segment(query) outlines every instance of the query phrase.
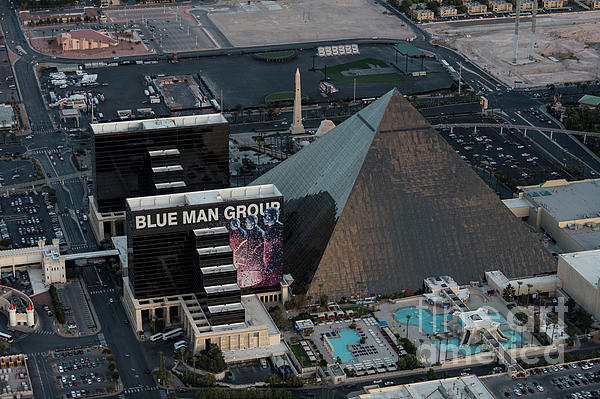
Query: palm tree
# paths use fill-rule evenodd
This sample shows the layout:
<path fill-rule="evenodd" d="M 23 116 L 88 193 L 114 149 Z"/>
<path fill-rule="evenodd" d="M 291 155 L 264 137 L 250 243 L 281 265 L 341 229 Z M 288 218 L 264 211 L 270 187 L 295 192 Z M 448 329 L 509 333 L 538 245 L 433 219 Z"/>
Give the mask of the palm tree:
<path fill-rule="evenodd" d="M 528 283 L 527 285 L 528 289 L 527 300 L 527 306 L 529 306 L 530 298 L 530 289 L 533 288 L 533 285 Z"/>
<path fill-rule="evenodd" d="M 409 314 L 407 314 L 406 317 L 407 321 L 406 332 L 406 337 L 408 340 L 409 330 L 409 320 L 410 320 L 412 316 Z"/>
<path fill-rule="evenodd" d="M 523 282 L 522 281 L 518 281 L 517 283 L 519 286 L 518 295 L 516 296 L 520 297 L 522 294 L 522 292 L 521 288 L 523 284 Z M 518 304 L 518 301 L 517 302 Z"/>

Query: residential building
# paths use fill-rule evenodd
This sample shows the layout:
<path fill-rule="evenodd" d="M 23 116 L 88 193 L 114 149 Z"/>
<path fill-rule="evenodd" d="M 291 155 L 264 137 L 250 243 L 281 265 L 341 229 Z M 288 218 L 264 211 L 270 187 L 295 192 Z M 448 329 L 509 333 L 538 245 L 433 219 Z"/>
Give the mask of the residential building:
<path fill-rule="evenodd" d="M 435 17 L 433 11 L 432 11 L 427 8 L 425 3 L 418 3 L 416 4 L 412 4 L 411 7 L 411 11 L 415 19 L 420 22 L 429 20 L 433 20 Z"/>
<path fill-rule="evenodd" d="M 456 16 L 457 14 L 457 8 L 453 6 L 441 6 L 439 9 L 439 16 L 442 17 L 447 17 Z"/>
<path fill-rule="evenodd" d="M 534 0 L 522 0 L 520 4 L 520 9 L 521 11 L 525 11 L 532 10 L 533 8 L 533 2 Z M 538 0 L 535 0 L 536 1 Z"/>
<path fill-rule="evenodd" d="M 465 4 L 467 8 L 467 13 L 470 14 L 482 14 L 487 12 L 487 6 L 483 4 L 476 2 L 467 2 Z"/>
<path fill-rule="evenodd" d="M 60 48 L 64 51 L 89 50 L 105 48 L 118 45 L 118 40 L 111 37 L 106 34 L 90 29 L 82 29 L 78 30 L 74 30 L 69 32 L 57 34 L 56 39 Z"/>
<path fill-rule="evenodd" d="M 502 0 L 495 0 L 490 2 L 490 6 L 492 9 L 492 11 L 497 13 L 500 12 L 508 12 L 513 10 L 513 4 L 509 2 Z"/>
<path fill-rule="evenodd" d="M 593 9 L 600 9 L 600 0 L 587 0 L 586 2 L 588 6 L 589 6 Z"/>
<path fill-rule="evenodd" d="M 546 9 L 551 9 L 560 8 L 564 7 L 564 0 L 543 0 L 543 8 Z"/>

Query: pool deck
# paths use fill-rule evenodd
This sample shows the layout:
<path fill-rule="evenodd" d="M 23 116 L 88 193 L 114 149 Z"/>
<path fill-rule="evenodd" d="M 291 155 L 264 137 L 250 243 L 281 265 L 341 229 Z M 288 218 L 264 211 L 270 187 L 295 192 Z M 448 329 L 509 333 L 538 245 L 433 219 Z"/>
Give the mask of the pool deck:
<path fill-rule="evenodd" d="M 452 341 L 456 341 L 457 336 L 454 332 L 444 333 L 435 336 L 424 331 L 421 327 L 426 327 L 426 330 L 432 330 L 433 325 L 419 326 L 411 317 L 408 327 L 405 319 L 399 321 L 395 316 L 399 310 L 412 307 L 427 310 L 430 314 L 439 315 L 448 310 L 440 307 L 434 307 L 426 302 L 421 295 L 401 300 L 396 303 L 387 302 L 378 305 L 375 315 L 378 319 L 387 321 L 391 329 L 402 337 L 408 337 L 419 349 L 418 353 L 421 359 L 430 364 L 463 358 L 468 348 L 456 350 L 456 346 L 452 345 Z M 482 306 L 490 307 L 505 318 L 509 311 L 502 300 L 498 295 L 490 296 L 486 294 L 488 288 L 484 286 L 483 288 L 476 287 L 470 289 L 470 299 L 466 304 L 472 309 L 476 309 Z M 540 345 L 529 331 L 518 331 L 523 339 L 518 343 L 519 347 L 533 344 L 535 346 Z M 506 323 L 502 323 L 501 330 L 505 332 L 512 328 Z M 445 351 L 446 339 L 451 343 L 448 345 L 449 351 Z M 431 318 L 425 317 L 427 324 Z M 440 352 L 440 344 L 442 349 Z"/>
<path fill-rule="evenodd" d="M 342 369 L 348 364 L 375 364 L 377 358 L 383 361 L 389 358 L 395 364 L 398 360 L 398 356 L 387 342 L 381 333 L 380 327 L 362 319 L 354 319 L 357 326 L 357 331 L 360 327 L 364 333 L 366 341 L 363 347 L 374 347 L 373 354 L 365 354 L 353 359 L 349 362 L 343 364 Z M 341 330 L 348 327 L 352 324 L 352 320 L 339 321 L 323 323 L 315 325 L 312 337 L 313 341 L 328 363 L 334 363 L 335 360 L 328 351 L 320 338 L 322 334 L 331 333 L 337 330 Z M 334 340 L 340 338 L 332 338 Z M 381 341 L 378 344 L 377 340 Z"/>

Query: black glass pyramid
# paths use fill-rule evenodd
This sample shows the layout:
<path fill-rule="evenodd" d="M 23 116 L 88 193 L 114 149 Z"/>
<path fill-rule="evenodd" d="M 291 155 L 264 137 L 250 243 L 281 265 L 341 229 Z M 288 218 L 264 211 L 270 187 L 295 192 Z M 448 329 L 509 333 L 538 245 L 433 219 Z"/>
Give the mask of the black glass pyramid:
<path fill-rule="evenodd" d="M 421 287 L 424 277 L 450 274 L 460 283 L 481 279 L 485 271 L 499 269 L 509 276 L 523 276 L 538 272 L 555 270 L 555 262 L 536 236 L 524 225 L 516 219 L 489 188 L 401 94 L 392 90 L 251 184 L 275 183 L 284 196 L 283 218 L 286 229 L 284 242 L 285 268 L 295 279 L 295 290 L 305 290 L 313 299 L 325 293 L 333 298 L 370 294 L 383 294 Z"/>

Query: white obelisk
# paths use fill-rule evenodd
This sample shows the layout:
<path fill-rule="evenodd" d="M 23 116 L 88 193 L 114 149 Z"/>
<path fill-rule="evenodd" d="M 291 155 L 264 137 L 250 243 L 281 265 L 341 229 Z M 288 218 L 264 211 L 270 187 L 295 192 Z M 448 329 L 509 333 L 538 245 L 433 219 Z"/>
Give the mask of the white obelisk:
<path fill-rule="evenodd" d="M 293 107 L 293 122 L 290 131 L 293 134 L 304 134 L 305 130 L 302 122 L 301 101 L 301 94 L 300 73 L 297 67 L 295 78 L 295 95 Z"/>

